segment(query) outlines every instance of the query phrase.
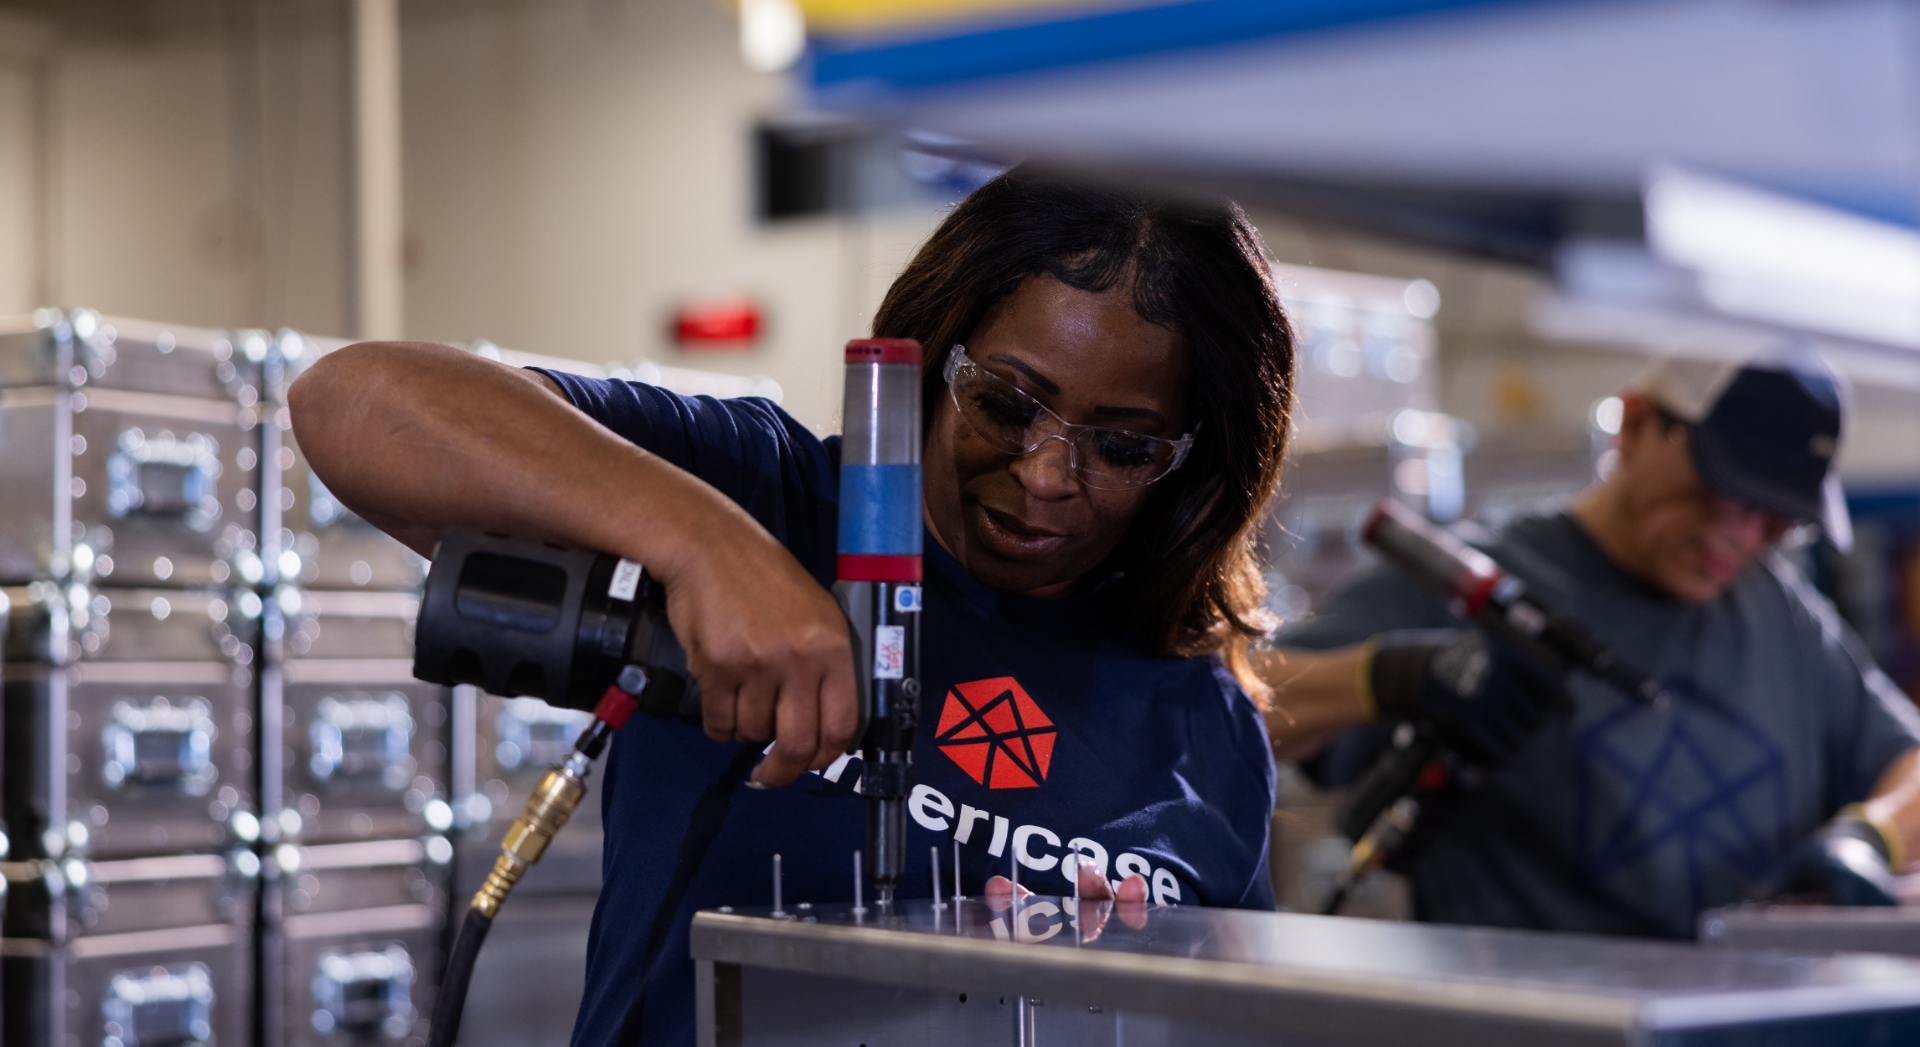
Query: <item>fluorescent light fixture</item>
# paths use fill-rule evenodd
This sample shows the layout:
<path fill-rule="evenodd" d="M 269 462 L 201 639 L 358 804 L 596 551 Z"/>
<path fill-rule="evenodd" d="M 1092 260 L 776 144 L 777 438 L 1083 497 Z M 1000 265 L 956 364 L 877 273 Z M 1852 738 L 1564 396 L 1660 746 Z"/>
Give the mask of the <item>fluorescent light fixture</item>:
<path fill-rule="evenodd" d="M 1767 323 L 1920 350 L 1920 233 L 1789 196 L 1668 166 L 1658 166 L 1648 174 L 1643 191 L 1647 244 L 1662 261 L 1693 271 L 1700 300 L 1718 312 Z"/>
<path fill-rule="evenodd" d="M 1743 361 L 1780 352 L 1785 338 L 1779 325 L 1735 318 L 1697 309 L 1681 309 L 1594 300 L 1571 294 L 1550 292 L 1536 297 L 1529 307 L 1529 328 L 1542 338 L 1603 346 L 1614 345 L 1630 351 L 1715 360 Z M 1899 389 L 1920 390 L 1920 355 L 1910 349 L 1819 334 L 1805 335 L 1805 342 L 1854 382 Z"/>
<path fill-rule="evenodd" d="M 795 0 L 740 0 L 740 45 L 743 58 L 750 67 L 761 72 L 780 72 L 792 67 L 804 51 L 806 43 L 805 22 L 801 9 Z"/>

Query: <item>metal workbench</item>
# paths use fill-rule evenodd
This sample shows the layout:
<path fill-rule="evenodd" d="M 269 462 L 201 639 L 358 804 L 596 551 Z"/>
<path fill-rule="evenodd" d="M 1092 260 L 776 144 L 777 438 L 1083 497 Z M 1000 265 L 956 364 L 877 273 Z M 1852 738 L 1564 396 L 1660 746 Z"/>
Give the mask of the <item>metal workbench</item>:
<path fill-rule="evenodd" d="M 1699 939 L 1702 945 L 1781 949 L 1803 954 L 1833 951 L 1888 953 L 1920 957 L 1920 907 L 1909 904 L 1898 908 L 1767 905 L 1740 906 L 1706 911 L 1699 919 Z"/>
<path fill-rule="evenodd" d="M 856 917 L 847 905 L 796 907 L 778 919 L 765 909 L 701 912 L 692 923 L 691 949 L 697 968 L 699 1031 L 702 1047 L 956 1045 L 1284 1044 L 1293 1047 L 1348 1045 L 1631 1045 L 1653 1047 L 1735 1044 L 1851 1045 L 1920 1043 L 1920 962 L 1891 956 L 1812 956 L 1572 935 L 1402 924 L 1300 915 L 1176 907 L 1151 909 L 1138 929 L 1089 902 L 1078 920 L 1060 898 L 1024 899 L 1016 916 L 972 899 L 937 911 L 924 901 L 906 903 L 898 918 Z"/>

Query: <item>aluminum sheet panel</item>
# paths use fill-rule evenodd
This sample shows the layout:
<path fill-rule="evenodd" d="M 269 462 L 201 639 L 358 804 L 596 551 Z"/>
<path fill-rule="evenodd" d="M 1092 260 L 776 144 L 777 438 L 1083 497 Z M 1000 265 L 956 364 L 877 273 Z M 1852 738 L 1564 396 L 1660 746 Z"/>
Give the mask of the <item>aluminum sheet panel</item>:
<path fill-rule="evenodd" d="M 284 833 L 308 844 L 416 836 L 451 826 L 448 746 L 449 690 L 413 679 L 408 659 L 315 659 L 291 661 L 266 675 L 262 701 L 279 707 L 281 745 L 277 805 L 269 809 Z"/>
<path fill-rule="evenodd" d="M 282 617 L 281 635 L 270 643 L 269 657 L 278 663 L 285 658 L 342 659 L 410 659 L 413 655 L 414 630 L 420 598 L 412 592 L 348 592 L 284 588 L 277 593 L 270 610 Z"/>
<path fill-rule="evenodd" d="M 1857 908 L 1818 906 L 1756 905 L 1710 910 L 1701 914 L 1698 925 L 1701 945 L 1784 949 L 1802 953 L 1832 951 L 1878 952 L 1920 957 L 1920 907 L 1882 908 Z"/>
<path fill-rule="evenodd" d="M 309 846 L 282 844 L 273 850 L 271 860 L 278 896 L 272 899 L 273 921 L 310 914 L 415 905 L 445 910 L 452 845 L 441 836 Z"/>
<path fill-rule="evenodd" d="M 0 589 L 6 598 L 9 618 L 5 648 L 6 660 L 58 665 L 86 661 L 143 662 L 192 662 L 225 661 L 242 668 L 254 662 L 260 601 L 251 592 L 220 589 L 192 590 L 103 588 L 74 582 L 63 585 L 44 581 Z"/>
<path fill-rule="evenodd" d="M 43 309 L 33 315 L 0 319 L 0 387 L 52 385 L 123 389 L 208 399 L 223 399 L 250 406 L 259 399 L 260 364 L 266 354 L 267 340 L 262 332 L 231 332 L 118 317 L 105 317 L 84 308 L 67 314 Z"/>
<path fill-rule="evenodd" d="M 255 740 L 251 670 L 221 661 L 199 662 L 87 662 L 65 667 L 17 662 L 6 666 L 5 695 L 6 752 L 4 807 L 17 857 L 59 856 L 70 851 L 100 858 L 217 850 L 250 839 L 258 828 L 253 784 Z"/>
<path fill-rule="evenodd" d="M 818 906 L 775 920 L 765 910 L 699 913 L 692 927 L 692 954 L 714 968 L 765 968 L 881 985 L 994 993 L 1283 1035 L 1290 1044 L 1679 1044 L 1732 1042 L 1725 1037 L 1785 1034 L 1794 1042 L 1909 1042 L 1920 1033 L 1920 963 L 1882 956 L 1797 957 L 1778 952 L 1699 949 L 1688 945 L 1546 933 L 1404 924 L 1299 915 L 1175 907 L 1152 908 L 1138 929 L 1090 903 L 1076 920 L 1061 899 L 1033 897 L 1014 915 L 971 900 L 937 914 L 927 902 L 909 902 L 898 919 L 855 918 L 845 905 Z M 729 994 L 717 974 L 701 990 L 709 1029 Z"/>
<path fill-rule="evenodd" d="M 439 944 L 445 906 L 401 905 L 288 917 L 282 930 L 272 932 L 264 946 L 280 959 L 266 1008 L 281 1024 L 266 1030 L 270 1047 L 339 1047 L 346 1044 L 408 1044 L 425 1040 L 440 968 Z"/>
<path fill-rule="evenodd" d="M 0 985 L 6 1001 L 0 1041 L 9 1045 L 116 1044 L 241 1044 L 251 1042 L 255 960 L 254 923 L 258 862 L 245 850 L 223 855 L 185 855 L 117 861 L 0 862 L 10 886 L 7 936 L 0 940 Z"/>
<path fill-rule="evenodd" d="M 258 583 L 257 418 L 253 409 L 225 401 L 113 389 L 68 390 L 56 386 L 0 390 L 0 487 L 9 493 L 0 503 L 0 579 L 11 581 L 72 577 L 119 586 L 194 586 Z"/>

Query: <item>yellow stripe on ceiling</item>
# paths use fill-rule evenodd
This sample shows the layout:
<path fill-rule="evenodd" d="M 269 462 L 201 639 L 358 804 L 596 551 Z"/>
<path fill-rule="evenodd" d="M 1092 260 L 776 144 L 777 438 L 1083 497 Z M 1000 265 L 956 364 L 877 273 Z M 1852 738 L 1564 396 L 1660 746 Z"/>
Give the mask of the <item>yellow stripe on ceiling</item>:
<path fill-rule="evenodd" d="M 1081 9 L 1111 9 L 1145 6 L 1152 0 L 798 0 L 809 30 L 828 34 L 899 29 L 938 23 L 967 21 L 993 16 Z"/>

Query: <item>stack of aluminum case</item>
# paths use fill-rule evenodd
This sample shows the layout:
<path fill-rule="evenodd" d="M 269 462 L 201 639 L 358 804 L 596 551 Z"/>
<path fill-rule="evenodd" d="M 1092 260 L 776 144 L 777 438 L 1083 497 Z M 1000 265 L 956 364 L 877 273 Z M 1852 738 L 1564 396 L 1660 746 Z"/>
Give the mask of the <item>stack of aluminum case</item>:
<path fill-rule="evenodd" d="M 4 680 L 4 810 L 11 847 L 4 949 L 4 1040 L 9 1044 L 246 1042 L 252 1038 L 255 893 L 259 873 L 255 683 L 260 601 L 248 585 L 259 577 L 257 364 L 265 343 L 211 331 L 44 310 L 0 328 L 0 574 L 10 611 Z"/>
<path fill-rule="evenodd" d="M 423 1042 L 439 974 L 453 847 L 444 835 L 454 822 L 450 776 L 453 706 L 447 689 L 418 682 L 412 676 L 412 639 L 424 559 L 349 512 L 315 477 L 297 445 L 285 399 L 286 386 L 315 358 L 342 345 L 282 331 L 267 359 L 268 416 L 263 427 L 264 659 L 261 684 L 263 738 L 273 740 L 262 753 L 264 832 L 272 841 L 265 864 L 262 947 L 263 1043 L 277 1046 Z"/>
<path fill-rule="evenodd" d="M 285 390 L 312 360 L 345 344 L 291 333 L 221 332 L 46 310 L 0 326 L 0 620 L 7 623 L 4 720 L 0 720 L 5 918 L 1 1026 L 6 1044 L 120 1043 L 314 1045 L 423 1042 L 439 974 L 448 907 L 478 886 L 505 830 L 546 767 L 563 757 L 587 717 L 529 701 L 424 685 L 411 677 L 413 624 L 427 561 L 350 513 L 311 472 L 293 435 Z M 553 956 L 537 970 L 481 964 L 468 1026 L 475 1045 L 562 1037 L 581 989 L 585 932 L 600 880 L 599 804 L 587 803 L 515 895 L 525 913 L 497 926 L 495 956 Z M 602 375 L 600 366 L 477 346 L 475 352 L 508 363 Z"/>

